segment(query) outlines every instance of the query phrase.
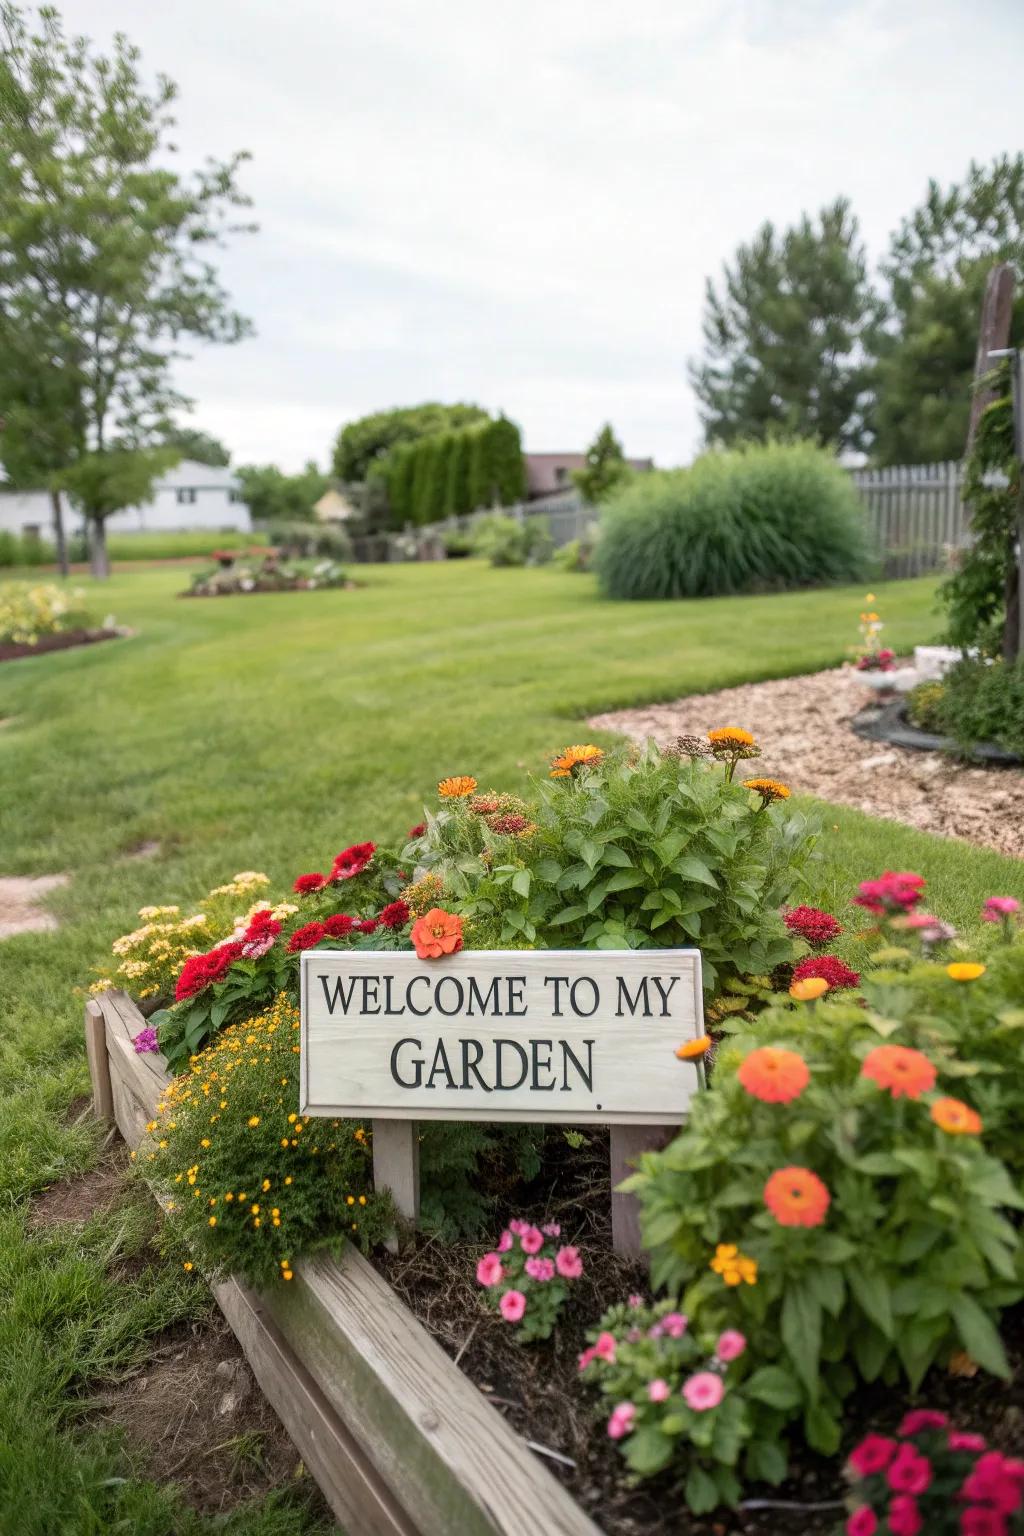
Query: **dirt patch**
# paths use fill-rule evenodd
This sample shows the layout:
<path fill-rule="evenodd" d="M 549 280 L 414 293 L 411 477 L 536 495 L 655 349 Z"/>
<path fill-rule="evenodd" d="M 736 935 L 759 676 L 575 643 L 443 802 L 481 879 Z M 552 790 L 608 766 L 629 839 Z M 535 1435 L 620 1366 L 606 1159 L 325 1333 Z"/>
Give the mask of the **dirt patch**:
<path fill-rule="evenodd" d="M 854 736 L 848 722 L 873 697 L 851 666 L 807 676 L 747 685 L 658 705 L 597 715 L 588 722 L 592 727 L 621 732 L 640 742 L 649 737 L 666 746 L 679 734 L 704 734 L 714 726 L 739 725 L 756 732 L 764 757 L 751 769 L 784 779 L 795 791 L 856 808 L 876 817 L 898 821 L 930 833 L 955 837 L 1015 857 L 1024 856 L 1024 773 L 1014 769 L 963 766 L 941 753 L 901 750 Z"/>
<path fill-rule="evenodd" d="M 161 843 L 156 840 L 145 840 L 125 851 L 122 857 L 127 860 L 147 860 L 157 857 L 161 852 Z"/>
<path fill-rule="evenodd" d="M 67 886 L 70 880 L 68 873 L 36 877 L 0 877 L 0 939 L 29 931 L 55 931 L 59 926 L 56 918 L 39 904 L 51 891 Z"/>
<path fill-rule="evenodd" d="M 119 1141 L 97 1166 L 86 1173 L 53 1184 L 36 1196 L 32 1202 L 28 1223 L 29 1230 L 38 1230 L 65 1223 L 83 1223 L 118 1204 L 126 1193 L 125 1184 L 129 1162 L 126 1148 Z"/>
<path fill-rule="evenodd" d="M 123 632 L 118 629 L 101 629 L 97 630 L 76 630 L 42 636 L 33 645 L 9 643 L 0 644 L 0 663 L 70 648 L 92 644 L 121 637 Z"/>
<path fill-rule="evenodd" d="M 205 1514 L 220 1514 L 286 1485 L 298 1485 L 325 1520 L 330 1517 L 296 1450 L 260 1390 L 227 1323 L 218 1312 L 205 1321 L 176 1328 L 155 1340 L 144 1366 L 94 1395 L 88 1420 L 92 1425 L 119 1429 L 144 1458 L 147 1474 L 159 1483 L 174 1483 L 191 1506 Z"/>

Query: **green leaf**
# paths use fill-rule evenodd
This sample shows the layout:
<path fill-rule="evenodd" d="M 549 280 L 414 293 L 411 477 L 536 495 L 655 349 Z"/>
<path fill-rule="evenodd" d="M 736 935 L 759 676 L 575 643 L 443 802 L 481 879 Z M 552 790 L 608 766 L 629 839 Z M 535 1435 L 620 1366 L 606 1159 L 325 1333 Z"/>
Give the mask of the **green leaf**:
<path fill-rule="evenodd" d="M 633 862 L 628 853 L 614 843 L 605 843 L 602 852 L 602 862 L 611 865 L 625 869 L 633 867 Z"/>
<path fill-rule="evenodd" d="M 592 870 L 598 863 L 601 856 L 601 850 L 599 844 L 588 838 L 582 841 L 579 850 L 580 857 Z"/>
<path fill-rule="evenodd" d="M 513 890 L 519 895 L 525 898 L 529 896 L 531 881 L 531 874 L 529 870 L 525 869 L 520 869 L 513 875 L 511 883 Z"/>
<path fill-rule="evenodd" d="M 963 1347 L 971 1357 L 992 1374 L 1008 1379 L 1011 1373 L 999 1333 L 992 1320 L 973 1297 L 965 1293 L 954 1299 L 951 1309 Z"/>
<path fill-rule="evenodd" d="M 821 1306 L 804 1281 L 796 1281 L 788 1283 L 781 1312 L 781 1335 L 788 1354 L 812 1399 L 816 1398 L 819 1385 L 818 1377 L 821 1342 Z"/>
<path fill-rule="evenodd" d="M 765 1482 L 775 1486 L 784 1481 L 788 1470 L 787 1458 L 780 1444 L 776 1442 L 764 1440 L 756 1440 L 748 1445 L 745 1456 L 745 1467 L 748 1478 Z"/>
<path fill-rule="evenodd" d="M 662 1433 L 659 1427 L 654 1425 L 643 1425 L 630 1435 L 626 1448 L 626 1459 L 632 1470 L 641 1476 L 649 1476 L 664 1468 L 672 1458 L 673 1443 L 670 1437 Z"/>
<path fill-rule="evenodd" d="M 718 1507 L 720 1501 L 718 1485 L 715 1479 L 699 1465 L 694 1465 L 688 1474 L 684 1490 L 684 1497 L 691 1512 L 698 1515 L 709 1513 Z"/>
<path fill-rule="evenodd" d="M 841 1427 L 837 1420 L 820 1404 L 812 1404 L 807 1408 L 804 1418 L 804 1425 L 806 1437 L 811 1447 L 824 1455 L 831 1456 L 838 1452 L 841 1436 Z"/>
<path fill-rule="evenodd" d="M 788 1410 L 798 1407 L 802 1400 L 801 1390 L 795 1379 L 780 1366 L 768 1365 L 757 1369 L 744 1383 L 744 1393 L 778 1410 Z"/>
<path fill-rule="evenodd" d="M 645 884 L 645 877 L 640 870 L 632 869 L 621 869 L 611 876 L 605 884 L 605 892 L 611 892 L 633 888 Z"/>
<path fill-rule="evenodd" d="M 864 1312 L 886 1337 L 891 1339 L 893 1335 L 893 1321 L 890 1289 L 884 1277 L 877 1271 L 854 1262 L 846 1272 L 851 1291 Z"/>
<path fill-rule="evenodd" d="M 535 874 L 538 879 L 547 884 L 553 884 L 558 881 L 563 872 L 562 867 L 556 860 L 549 858 L 539 860 L 535 867 Z"/>
<path fill-rule="evenodd" d="M 549 926 L 563 925 L 576 920 L 587 915 L 587 910 L 586 906 L 578 904 L 564 908 L 548 920 Z"/>
<path fill-rule="evenodd" d="M 673 866 L 674 872 L 684 879 L 704 884 L 716 889 L 718 888 L 718 881 L 706 864 L 696 857 L 691 855 L 678 860 Z"/>

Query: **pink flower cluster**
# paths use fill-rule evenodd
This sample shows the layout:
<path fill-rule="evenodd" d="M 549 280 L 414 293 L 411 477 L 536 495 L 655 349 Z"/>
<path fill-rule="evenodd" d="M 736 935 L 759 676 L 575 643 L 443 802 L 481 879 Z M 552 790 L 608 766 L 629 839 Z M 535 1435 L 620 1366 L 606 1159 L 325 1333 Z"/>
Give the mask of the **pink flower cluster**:
<path fill-rule="evenodd" d="M 1022 910 L 1022 903 L 1013 897 L 991 896 L 984 901 L 981 916 L 982 920 L 989 923 L 1002 923 L 1006 937 L 1010 939 L 1014 919 Z"/>
<path fill-rule="evenodd" d="M 871 1433 L 850 1453 L 848 1471 L 861 1485 L 858 1491 L 868 1500 L 853 1511 L 846 1522 L 846 1536 L 873 1536 L 881 1529 L 879 1515 L 883 1515 L 890 1536 L 910 1536 L 955 1529 L 963 1536 L 1010 1536 L 1009 1517 L 1024 1509 L 1024 1462 L 987 1449 L 983 1436 L 950 1428 L 945 1413 L 922 1408 L 906 1414 L 898 1429 L 899 1439 Z M 923 1446 L 911 1442 L 924 1436 Z M 954 1478 L 950 1501 L 950 1472 Z"/>
<path fill-rule="evenodd" d="M 853 898 L 854 903 L 877 915 L 891 914 L 910 911 L 921 901 L 925 883 L 925 878 L 913 873 L 886 871 L 879 879 L 862 882 L 859 887 L 859 894 Z"/>
<path fill-rule="evenodd" d="M 527 1281 L 541 1288 L 550 1288 L 555 1281 L 574 1281 L 583 1275 L 583 1264 L 579 1250 L 575 1245 L 558 1243 L 562 1230 L 557 1222 L 549 1222 L 540 1227 L 517 1218 L 503 1231 L 495 1250 L 484 1254 L 477 1264 L 476 1277 L 479 1284 L 489 1291 L 506 1286 L 498 1299 L 498 1308 L 505 1321 L 517 1323 L 526 1315 L 529 1299 Z M 538 1304 L 545 1314 L 538 1337 L 549 1331 L 564 1290 L 556 1296 L 552 1290 L 551 1296 Z"/>
<path fill-rule="evenodd" d="M 133 1043 L 136 1054 L 159 1052 L 158 1036 L 156 1028 L 152 1026 L 146 1026 L 134 1037 Z"/>

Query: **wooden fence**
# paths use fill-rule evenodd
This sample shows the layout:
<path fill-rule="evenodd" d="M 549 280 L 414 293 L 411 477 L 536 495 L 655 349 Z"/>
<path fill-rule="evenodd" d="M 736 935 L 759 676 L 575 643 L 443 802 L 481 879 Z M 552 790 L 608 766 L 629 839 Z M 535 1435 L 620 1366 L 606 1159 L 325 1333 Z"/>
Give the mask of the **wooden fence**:
<path fill-rule="evenodd" d="M 948 569 L 953 551 L 964 542 L 966 523 L 962 494 L 963 467 L 955 461 L 925 465 L 854 470 L 850 475 L 864 502 L 884 577 L 893 578 L 911 577 Z"/>

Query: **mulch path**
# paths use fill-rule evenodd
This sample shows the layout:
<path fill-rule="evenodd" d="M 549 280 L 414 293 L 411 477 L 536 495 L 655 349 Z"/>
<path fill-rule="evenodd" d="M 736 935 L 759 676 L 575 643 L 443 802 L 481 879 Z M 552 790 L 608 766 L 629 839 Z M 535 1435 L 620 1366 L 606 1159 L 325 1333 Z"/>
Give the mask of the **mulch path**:
<path fill-rule="evenodd" d="M 876 817 L 898 821 L 927 832 L 954 837 L 1012 856 L 1024 858 L 1024 772 L 1010 768 L 980 768 L 961 764 L 942 753 L 907 750 L 859 738 L 848 723 L 873 697 L 852 665 L 811 675 L 745 685 L 671 702 L 597 715 L 587 722 L 595 728 L 620 732 L 640 742 L 649 737 L 666 746 L 681 734 L 703 735 L 715 726 L 740 725 L 754 732 L 764 754 L 751 770 L 780 778 L 796 791 L 855 808 Z"/>
<path fill-rule="evenodd" d="M 39 637 L 35 644 L 0 643 L 0 662 L 11 661 L 122 637 L 123 632 L 118 629 L 103 628 L 92 630 L 73 630 Z"/>

